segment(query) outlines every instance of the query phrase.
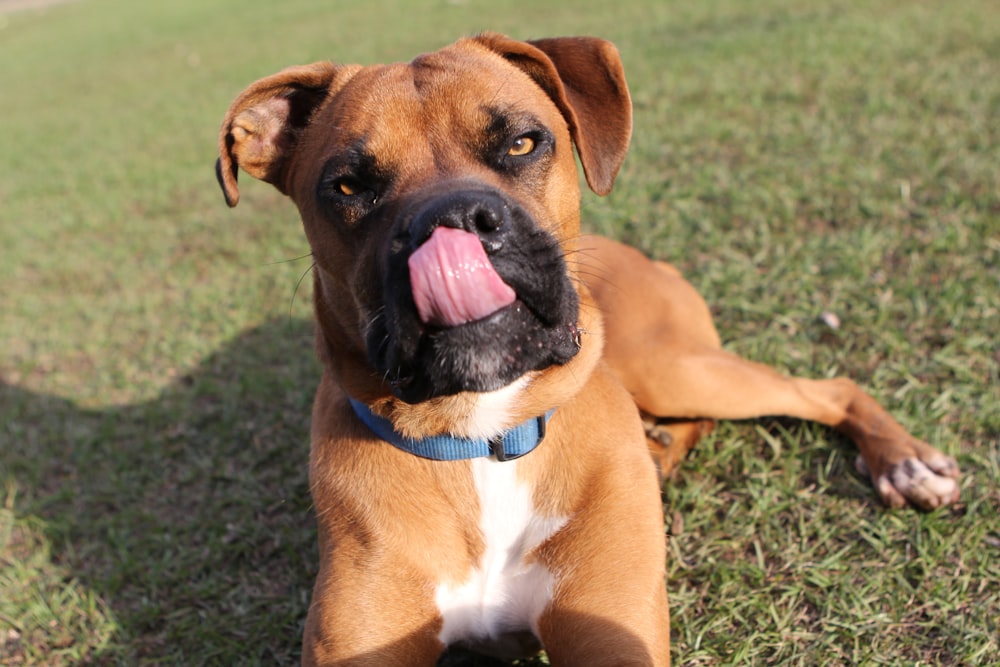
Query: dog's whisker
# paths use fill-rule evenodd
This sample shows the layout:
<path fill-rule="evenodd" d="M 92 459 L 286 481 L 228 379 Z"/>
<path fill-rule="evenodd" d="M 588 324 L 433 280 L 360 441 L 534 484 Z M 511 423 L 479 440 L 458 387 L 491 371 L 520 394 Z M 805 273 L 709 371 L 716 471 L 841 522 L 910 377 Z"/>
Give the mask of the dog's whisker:
<path fill-rule="evenodd" d="M 296 257 L 268 262 L 267 262 L 262 265 L 266 266 L 273 266 L 283 264 L 296 262 L 305 259 L 312 257 L 312 253 L 310 252 Z"/>
<path fill-rule="evenodd" d="M 315 260 L 313 260 L 308 267 L 300 276 L 296 283 L 289 301 L 288 314 L 288 319 L 291 320 L 294 307 L 295 299 L 300 288 L 307 275 L 308 275 L 316 268 L 317 264 Z M 297 259 L 302 259 L 313 256 L 310 253 Z"/>

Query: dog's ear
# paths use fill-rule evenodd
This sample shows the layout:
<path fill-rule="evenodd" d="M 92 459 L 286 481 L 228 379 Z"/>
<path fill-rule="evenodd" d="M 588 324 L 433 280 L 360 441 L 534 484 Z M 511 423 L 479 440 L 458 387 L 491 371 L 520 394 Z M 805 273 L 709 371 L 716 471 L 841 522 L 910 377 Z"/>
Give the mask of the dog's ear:
<path fill-rule="evenodd" d="M 239 199 L 237 176 L 240 167 L 252 176 L 270 183 L 287 195 L 283 169 L 296 145 L 298 137 L 314 112 L 330 93 L 352 74 L 355 68 L 344 68 L 325 61 L 308 65 L 288 68 L 254 83 L 237 97 L 229 108 L 222 125 L 219 138 L 219 158 L 216 165 L 217 176 L 228 206 L 235 206 Z"/>
<path fill-rule="evenodd" d="M 621 60 L 615 45 L 607 41 L 590 37 L 563 37 L 520 42 L 498 34 L 484 33 L 475 40 L 496 52 L 531 76 L 556 104 L 567 121 L 589 185 L 597 194 L 604 195 L 610 191 L 627 152 L 632 126 L 632 106 Z"/>

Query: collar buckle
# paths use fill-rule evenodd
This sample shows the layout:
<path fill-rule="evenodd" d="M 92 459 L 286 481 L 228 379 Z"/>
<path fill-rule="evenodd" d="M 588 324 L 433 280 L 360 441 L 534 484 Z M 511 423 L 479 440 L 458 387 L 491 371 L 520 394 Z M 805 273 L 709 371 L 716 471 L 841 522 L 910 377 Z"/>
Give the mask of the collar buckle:
<path fill-rule="evenodd" d="M 530 452 L 542 442 L 546 433 L 546 425 L 549 417 L 551 416 L 551 412 L 536 418 L 537 433 L 537 437 L 531 446 L 517 453 L 507 453 L 505 445 L 505 441 L 509 435 L 505 436 L 495 436 L 487 441 L 490 453 L 500 462 L 505 462 L 515 460 L 525 455 Z"/>

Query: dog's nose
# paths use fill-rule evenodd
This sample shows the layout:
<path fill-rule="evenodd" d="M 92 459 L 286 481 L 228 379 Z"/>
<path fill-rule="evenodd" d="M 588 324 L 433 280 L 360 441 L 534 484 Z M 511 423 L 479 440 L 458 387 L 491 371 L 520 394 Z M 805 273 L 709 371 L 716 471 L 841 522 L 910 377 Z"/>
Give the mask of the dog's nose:
<path fill-rule="evenodd" d="M 414 248 L 426 241 L 437 227 L 449 227 L 466 231 L 478 235 L 488 253 L 499 249 L 503 236 L 510 227 L 511 210 L 509 205 L 500 195 L 487 191 L 468 190 L 451 193 L 436 197 L 425 205 L 411 220 L 409 234 Z"/>

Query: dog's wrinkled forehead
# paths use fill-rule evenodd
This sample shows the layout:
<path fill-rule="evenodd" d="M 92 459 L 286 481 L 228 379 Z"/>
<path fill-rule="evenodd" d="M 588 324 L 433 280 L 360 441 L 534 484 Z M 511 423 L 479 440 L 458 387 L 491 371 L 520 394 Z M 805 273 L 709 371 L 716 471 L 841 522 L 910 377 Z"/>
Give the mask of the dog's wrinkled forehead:
<path fill-rule="evenodd" d="M 367 67 L 362 69 L 331 98 L 311 124 L 309 141 L 328 142 L 329 158 L 336 158 L 339 151 L 362 151 L 385 163 L 406 155 L 405 164 L 415 169 L 432 163 L 440 173 L 460 165 L 464 167 L 488 145 L 504 137 L 541 126 L 550 129 L 564 123 L 557 107 L 524 72 L 489 51 L 452 48 L 419 56 L 411 62 Z"/>
<path fill-rule="evenodd" d="M 589 186 L 599 196 L 609 193 L 626 154 L 631 130 L 631 105 L 620 57 L 611 43 L 591 37 L 566 37 L 524 42 L 487 32 L 405 64 L 367 67 L 320 62 L 290 67 L 253 83 L 232 102 L 220 130 L 217 175 L 228 205 L 239 203 L 238 171 L 270 183 L 305 207 L 304 183 L 314 180 L 316 165 L 327 165 L 338 150 L 369 146 L 364 156 L 418 166 L 436 164 L 438 177 L 450 177 L 444 160 L 466 160 L 487 154 L 480 143 L 503 133 L 513 142 L 504 148 L 512 158 L 546 156 L 565 166 L 564 180 L 574 164 L 568 158 L 574 144 Z"/>

